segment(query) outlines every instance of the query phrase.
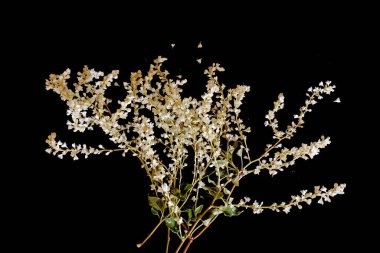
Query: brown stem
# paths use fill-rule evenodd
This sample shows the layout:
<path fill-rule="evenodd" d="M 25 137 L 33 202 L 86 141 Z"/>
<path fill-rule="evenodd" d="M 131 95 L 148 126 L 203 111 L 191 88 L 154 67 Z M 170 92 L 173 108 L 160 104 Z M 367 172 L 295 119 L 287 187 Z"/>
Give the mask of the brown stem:
<path fill-rule="evenodd" d="M 193 240 L 197 239 L 197 238 L 205 232 L 216 219 L 218 216 L 216 216 L 210 221 L 209 225 L 204 227 L 197 235 L 193 237 Z"/>
<path fill-rule="evenodd" d="M 187 244 L 183 252 L 181 253 L 186 253 L 188 250 L 190 246 L 194 240 L 192 237 L 191 239 L 189 239 Z"/>
<path fill-rule="evenodd" d="M 175 253 L 179 253 L 179 252 L 186 240 L 185 238 L 184 240 L 182 240 L 177 249 L 175 252 Z"/>
<path fill-rule="evenodd" d="M 209 207 L 201 214 L 193 225 L 193 227 L 188 231 L 186 239 L 183 240 L 178 247 L 175 253 L 179 253 L 180 250 L 187 239 L 189 238 L 189 241 L 191 241 L 193 240 L 192 235 L 193 232 L 196 227 L 196 226 L 207 213 L 209 211 L 214 207 L 214 204 L 216 200 L 216 198 L 215 196 Z M 190 246 L 188 242 L 188 246 L 187 244 L 186 247 L 187 248 Z M 220 191 L 215 195 L 218 196 L 220 192 Z"/>
<path fill-rule="evenodd" d="M 137 244 L 138 249 L 139 248 L 143 246 L 149 239 L 154 233 L 158 228 L 166 219 L 167 218 L 171 215 L 171 213 L 167 215 L 162 219 L 160 221 L 146 238 L 141 243 Z"/>
<path fill-rule="evenodd" d="M 169 251 L 170 237 L 170 228 L 167 228 L 167 240 L 166 249 L 166 253 L 170 252 Z"/>

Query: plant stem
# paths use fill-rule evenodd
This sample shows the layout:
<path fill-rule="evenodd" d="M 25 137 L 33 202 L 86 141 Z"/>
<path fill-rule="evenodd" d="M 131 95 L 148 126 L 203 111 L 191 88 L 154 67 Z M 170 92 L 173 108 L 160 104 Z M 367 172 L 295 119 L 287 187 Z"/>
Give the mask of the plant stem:
<path fill-rule="evenodd" d="M 213 221 L 215 221 L 218 216 L 216 216 L 210 221 L 209 225 L 204 227 L 196 236 L 189 238 L 188 243 L 187 243 L 185 248 L 183 252 L 181 253 L 186 253 L 193 242 L 195 240 L 207 230 L 210 226 Z M 193 232 L 195 232 L 194 230 Z"/>
<path fill-rule="evenodd" d="M 171 213 L 167 215 L 162 219 L 160 221 L 150 233 L 141 243 L 137 244 L 138 249 L 139 248 L 143 246 L 149 239 L 154 233 L 158 228 L 166 219 L 167 218 L 171 215 Z"/>
<path fill-rule="evenodd" d="M 197 225 L 201 220 L 214 206 L 215 200 L 216 202 L 216 197 L 214 197 L 214 198 L 210 205 L 198 218 L 193 225 L 193 227 L 188 232 L 186 237 L 185 240 L 182 241 L 178 247 L 175 253 L 179 253 L 179 252 L 186 240 L 187 239 L 189 239 L 189 241 L 193 241 L 192 234 Z M 184 252 L 186 252 L 191 243 L 187 242 L 189 243 L 187 244 Z M 218 196 L 220 192 L 220 191 L 215 195 Z"/>
<path fill-rule="evenodd" d="M 167 228 L 167 240 L 166 249 L 166 253 L 170 252 L 169 251 L 170 237 L 170 230 L 171 229 Z"/>
<path fill-rule="evenodd" d="M 258 161 L 262 158 L 267 154 L 274 148 L 284 139 L 286 138 L 284 137 L 280 139 L 269 148 L 259 157 L 251 161 L 246 165 L 242 168 L 242 172 L 243 171 L 247 168 L 252 164 Z"/>
<path fill-rule="evenodd" d="M 179 253 L 179 252 L 186 240 L 185 238 L 184 240 L 182 240 L 177 249 L 175 252 L 175 253 Z"/>
<path fill-rule="evenodd" d="M 193 240 L 197 239 L 197 238 L 205 232 L 210 226 L 213 222 L 214 221 L 215 221 L 218 216 L 216 216 L 210 221 L 209 225 L 204 227 L 197 235 L 193 237 Z"/>
<path fill-rule="evenodd" d="M 181 253 L 186 253 L 192 243 L 194 239 L 192 238 L 190 239 L 189 239 L 187 244 L 183 252 Z"/>

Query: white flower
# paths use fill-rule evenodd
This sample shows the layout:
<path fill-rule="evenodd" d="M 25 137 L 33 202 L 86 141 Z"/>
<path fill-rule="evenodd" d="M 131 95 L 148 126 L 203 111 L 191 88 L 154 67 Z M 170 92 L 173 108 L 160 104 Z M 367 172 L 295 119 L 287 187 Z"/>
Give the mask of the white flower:
<path fill-rule="evenodd" d="M 312 158 L 319 153 L 319 149 L 317 147 L 313 146 L 312 148 L 311 146 L 311 150 L 309 154 L 310 158 Z"/>
<path fill-rule="evenodd" d="M 166 184 L 168 183 L 164 183 L 161 188 L 163 193 L 166 194 L 168 194 L 170 189 L 168 185 Z"/>
<path fill-rule="evenodd" d="M 291 206 L 289 205 L 287 206 L 282 210 L 286 213 L 287 214 L 290 212 Z"/>
<path fill-rule="evenodd" d="M 181 217 L 178 218 L 178 216 L 175 220 L 179 226 L 180 225 L 183 223 L 183 218 Z"/>

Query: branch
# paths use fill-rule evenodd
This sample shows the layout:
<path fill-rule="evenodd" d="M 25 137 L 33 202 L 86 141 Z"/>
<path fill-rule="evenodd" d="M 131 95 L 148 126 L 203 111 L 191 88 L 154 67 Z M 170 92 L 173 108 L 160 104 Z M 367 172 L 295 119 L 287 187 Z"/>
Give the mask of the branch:
<path fill-rule="evenodd" d="M 329 198 L 339 195 L 344 194 L 344 190 L 347 184 L 334 184 L 334 187 L 328 190 L 326 187 L 314 186 L 314 192 L 309 192 L 306 190 L 302 190 L 300 195 L 291 196 L 292 200 L 287 203 L 283 202 L 280 204 L 274 203 L 271 205 L 263 206 L 263 203 L 259 203 L 256 201 L 252 204 L 246 204 L 249 202 L 249 198 L 245 198 L 244 200 L 240 200 L 240 204 L 232 204 L 236 207 L 242 207 L 248 209 L 252 209 L 254 214 L 258 214 L 262 213 L 264 209 L 269 209 L 273 211 L 280 212 L 281 210 L 287 214 L 293 206 L 295 206 L 302 210 L 302 203 L 306 203 L 309 205 L 311 204 L 312 200 L 319 197 L 318 203 L 322 204 L 325 202 L 329 202 L 332 200 Z"/>

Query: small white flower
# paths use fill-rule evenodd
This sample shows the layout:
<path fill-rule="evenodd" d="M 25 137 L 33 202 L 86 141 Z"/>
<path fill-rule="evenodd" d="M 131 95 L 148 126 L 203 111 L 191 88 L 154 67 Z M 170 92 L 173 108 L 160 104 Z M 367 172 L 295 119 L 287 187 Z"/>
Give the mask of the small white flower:
<path fill-rule="evenodd" d="M 168 183 L 164 183 L 161 188 L 163 193 L 167 194 L 168 193 L 170 189 L 168 185 L 166 184 Z"/>
<path fill-rule="evenodd" d="M 319 154 L 319 149 L 317 147 L 313 146 L 311 149 L 310 153 L 309 154 L 310 158 L 312 158 L 316 155 Z"/>
<path fill-rule="evenodd" d="M 341 103 L 341 99 L 339 97 L 337 98 L 332 102 L 338 103 Z"/>
<path fill-rule="evenodd" d="M 196 60 L 200 65 L 202 62 L 202 58 L 200 58 Z"/>
<path fill-rule="evenodd" d="M 181 217 L 177 218 L 176 217 L 176 221 L 178 225 L 181 225 L 183 222 L 183 218 Z"/>
<path fill-rule="evenodd" d="M 287 206 L 282 210 L 286 213 L 287 214 L 290 212 L 291 206 L 289 205 Z"/>
<path fill-rule="evenodd" d="M 197 47 L 198 48 L 202 48 L 203 46 L 201 42 L 202 41 L 200 41 Z"/>

